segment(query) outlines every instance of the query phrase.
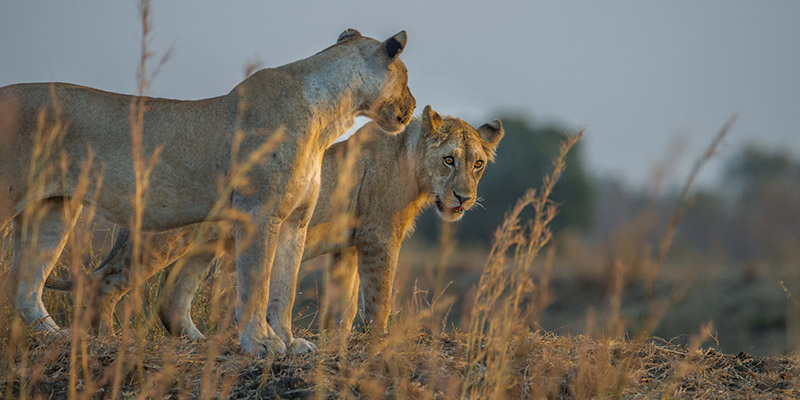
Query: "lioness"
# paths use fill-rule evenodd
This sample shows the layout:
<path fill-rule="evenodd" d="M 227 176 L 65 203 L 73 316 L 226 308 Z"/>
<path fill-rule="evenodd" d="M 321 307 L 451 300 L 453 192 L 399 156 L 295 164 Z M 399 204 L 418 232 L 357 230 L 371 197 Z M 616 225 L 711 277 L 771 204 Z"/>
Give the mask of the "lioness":
<path fill-rule="evenodd" d="M 295 283 L 309 221 L 317 199 L 323 152 L 362 115 L 371 118 L 384 132 L 397 133 L 410 121 L 416 103 L 408 88 L 406 67 L 398 57 L 407 43 L 404 30 L 381 43 L 352 29 L 342 32 L 336 44 L 308 58 L 276 68 L 262 69 L 243 81 L 227 95 L 198 101 L 183 101 L 147 98 L 143 127 L 143 154 L 152 154 L 159 145 L 163 150 L 150 176 L 146 208 L 140 222 L 144 231 L 161 231 L 203 222 L 218 199 L 218 179 L 227 177 L 238 161 L 232 158 L 237 128 L 245 133 L 238 145 L 238 159 L 246 158 L 274 135 L 283 133 L 273 150 L 247 172 L 247 180 L 258 184 L 235 190 L 227 201 L 235 209 L 248 215 L 251 223 L 234 222 L 235 257 L 238 285 L 236 315 L 239 325 L 239 343 L 245 352 L 257 355 L 286 352 L 287 346 L 295 353 L 314 351 L 316 346 L 291 335 L 291 310 L 295 293 Z M 82 162 L 93 155 L 95 164 L 105 167 L 104 184 L 92 200 L 100 216 L 125 227 L 134 220 L 130 204 L 135 188 L 128 109 L 136 98 L 63 83 L 11 85 L 0 89 L 0 141 L 10 148 L 11 157 L 0 158 L 0 190 L 8 200 L 0 213 L 0 229 L 14 219 L 14 258 L 4 285 L 14 307 L 37 329 L 53 332 L 59 329 L 40 301 L 44 282 L 65 245 L 67 233 L 75 222 L 64 223 L 62 203 L 75 193 Z M 64 136 L 52 152 L 33 163 L 38 113 L 45 109 L 51 121 L 56 115 L 67 124 Z M 39 165 L 59 165 L 63 153 L 69 165 L 40 188 L 29 187 L 28 170 Z M 46 211 L 38 229 L 22 229 L 22 210 L 33 207 Z M 35 246 L 37 258 L 23 264 L 23 250 Z M 249 247 L 243 243 L 249 228 L 253 234 Z M 93 193 L 96 185 L 93 181 L 87 193 Z M 269 312 L 271 325 L 263 317 Z M 277 277 L 270 286 L 270 275 Z"/>
<path fill-rule="evenodd" d="M 335 144 L 325 152 L 322 169 L 322 184 L 318 203 L 310 222 L 303 259 L 307 261 L 325 253 L 334 253 L 340 262 L 338 270 L 332 274 L 334 288 L 326 287 L 326 292 L 340 292 L 343 301 L 331 303 L 325 295 L 322 325 L 330 329 L 337 319 L 343 328 L 349 331 L 356 316 L 359 280 L 364 307 L 364 317 L 373 333 L 384 333 L 389 315 L 392 286 L 401 242 L 423 207 L 434 204 L 440 217 L 446 221 L 457 221 L 476 201 L 477 186 L 488 161 L 493 161 L 496 147 L 504 134 L 500 120 L 485 124 L 476 130 L 459 118 L 441 117 L 427 105 L 420 118 L 414 118 L 402 133 L 395 136 L 378 135 L 379 127 L 369 122 L 345 142 Z M 213 257 L 214 252 L 201 252 L 184 258 L 171 288 L 162 290 L 158 308 L 159 316 L 170 333 L 196 339 L 204 338 L 191 319 L 190 310 L 192 298 Z M 132 282 L 127 273 L 132 255 L 125 231 L 121 231 L 111 253 L 91 277 L 107 300 L 102 302 L 107 319 L 117 300 L 138 282 Z M 174 262 L 189 250 L 196 228 L 157 234 L 152 241 L 155 247 L 146 253 L 147 272 L 140 277 L 144 279 Z M 339 217 L 333 204 L 337 189 L 342 182 L 352 182 L 353 186 L 347 191 L 345 212 L 354 222 L 342 239 L 328 234 Z M 69 283 L 49 279 L 47 287 L 69 289 Z M 216 235 L 230 236 L 225 227 L 217 227 Z M 352 168 L 342 163 L 352 154 L 355 158 Z"/>

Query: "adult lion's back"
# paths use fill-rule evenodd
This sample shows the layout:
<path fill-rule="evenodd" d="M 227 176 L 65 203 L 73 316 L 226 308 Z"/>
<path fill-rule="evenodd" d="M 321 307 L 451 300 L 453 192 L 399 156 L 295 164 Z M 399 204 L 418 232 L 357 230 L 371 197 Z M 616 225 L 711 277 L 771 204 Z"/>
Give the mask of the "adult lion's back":
<path fill-rule="evenodd" d="M 130 201 L 135 189 L 135 178 L 132 158 L 131 107 L 134 97 L 63 83 L 34 83 L 0 87 L 0 141 L 8 156 L 0 159 L 0 177 L 7 205 L 0 210 L 0 223 L 5 225 L 11 217 L 29 204 L 51 197 L 71 197 L 84 171 L 82 164 L 91 159 L 94 172 L 103 174 L 103 180 L 92 180 L 88 193 L 95 193 L 95 185 L 103 182 L 97 197 L 91 200 L 104 206 L 98 211 L 105 217 L 117 223 L 126 223 L 130 218 Z M 227 106 L 221 97 L 198 101 L 186 101 L 146 98 L 142 142 L 143 157 L 150 157 L 159 146 L 162 150 L 150 180 L 149 208 L 143 224 L 152 229 L 163 229 L 201 221 L 216 198 L 214 179 L 227 168 L 226 140 L 219 140 L 220 133 L 235 117 L 235 109 Z M 190 203 L 197 205 L 184 209 Z"/>

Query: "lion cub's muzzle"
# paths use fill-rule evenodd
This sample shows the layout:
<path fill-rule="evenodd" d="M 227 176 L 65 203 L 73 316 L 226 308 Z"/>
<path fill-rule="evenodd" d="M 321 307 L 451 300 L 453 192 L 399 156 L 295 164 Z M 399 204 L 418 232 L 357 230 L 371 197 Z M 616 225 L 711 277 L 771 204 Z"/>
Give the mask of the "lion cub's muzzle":
<path fill-rule="evenodd" d="M 469 210 L 474 203 L 473 196 L 469 196 L 460 194 L 455 190 L 453 190 L 453 194 L 456 200 L 458 201 L 458 205 L 453 207 L 453 212 L 460 215 L 464 213 L 464 211 Z"/>
<path fill-rule="evenodd" d="M 436 195 L 434 199 L 436 208 L 440 217 L 446 221 L 452 222 L 461 219 L 465 211 L 470 209 L 475 202 L 474 196 L 467 196 L 459 193 L 453 189 L 451 195 L 440 196 Z"/>

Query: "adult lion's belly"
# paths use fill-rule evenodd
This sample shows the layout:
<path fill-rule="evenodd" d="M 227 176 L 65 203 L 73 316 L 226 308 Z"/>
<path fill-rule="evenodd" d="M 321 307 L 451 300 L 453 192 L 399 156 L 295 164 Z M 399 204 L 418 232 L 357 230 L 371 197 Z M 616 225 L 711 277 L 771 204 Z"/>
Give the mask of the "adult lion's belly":
<path fill-rule="evenodd" d="M 329 249 L 331 245 L 331 242 L 328 237 L 328 230 L 331 223 L 327 222 L 320 224 L 309 226 L 306 236 L 305 249 L 304 247 L 303 261 L 309 260 L 326 253 L 325 249 Z"/>
<path fill-rule="evenodd" d="M 171 169 L 164 166 L 161 171 L 154 171 L 146 198 L 143 226 L 147 229 L 158 230 L 175 228 L 203 221 L 209 217 L 208 213 L 217 201 L 222 201 L 227 203 L 227 199 L 219 199 L 217 188 L 212 184 L 213 180 L 209 175 L 213 174 L 208 171 L 199 171 L 194 177 L 180 171 L 170 174 Z M 163 172 L 158 175 L 154 172 Z"/>
<path fill-rule="evenodd" d="M 338 235 L 333 231 L 331 222 L 325 222 L 310 226 L 307 232 L 304 252 L 302 260 L 307 261 L 324 254 L 343 250 L 351 245 L 349 238 L 349 230 Z"/>

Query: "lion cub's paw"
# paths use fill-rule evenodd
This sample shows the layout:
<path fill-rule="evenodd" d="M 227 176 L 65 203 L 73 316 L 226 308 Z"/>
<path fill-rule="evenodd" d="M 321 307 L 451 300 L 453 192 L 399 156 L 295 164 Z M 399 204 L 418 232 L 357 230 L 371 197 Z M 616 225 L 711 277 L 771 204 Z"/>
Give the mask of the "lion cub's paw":
<path fill-rule="evenodd" d="M 182 332 L 182 336 L 187 339 L 191 341 L 202 341 L 206 339 L 206 337 L 195 328 L 193 329 L 186 329 Z"/>
<path fill-rule="evenodd" d="M 262 338 L 257 338 L 247 337 L 243 335 L 240 336 L 240 345 L 244 352 L 253 357 L 265 357 L 269 355 L 282 355 L 286 354 L 286 346 L 278 336 L 273 334 Z"/>
<path fill-rule="evenodd" d="M 68 328 L 61 328 L 54 330 L 40 331 L 39 334 L 46 337 L 57 339 L 67 338 L 73 335 L 73 330 Z"/>
<path fill-rule="evenodd" d="M 293 355 L 310 354 L 314 354 L 318 352 L 317 346 L 313 343 L 307 340 L 299 338 L 295 338 L 289 347 Z"/>
<path fill-rule="evenodd" d="M 204 335 L 200 332 L 190 318 L 183 318 L 180 322 L 178 330 L 180 336 L 192 341 L 201 341 L 206 339 Z"/>

